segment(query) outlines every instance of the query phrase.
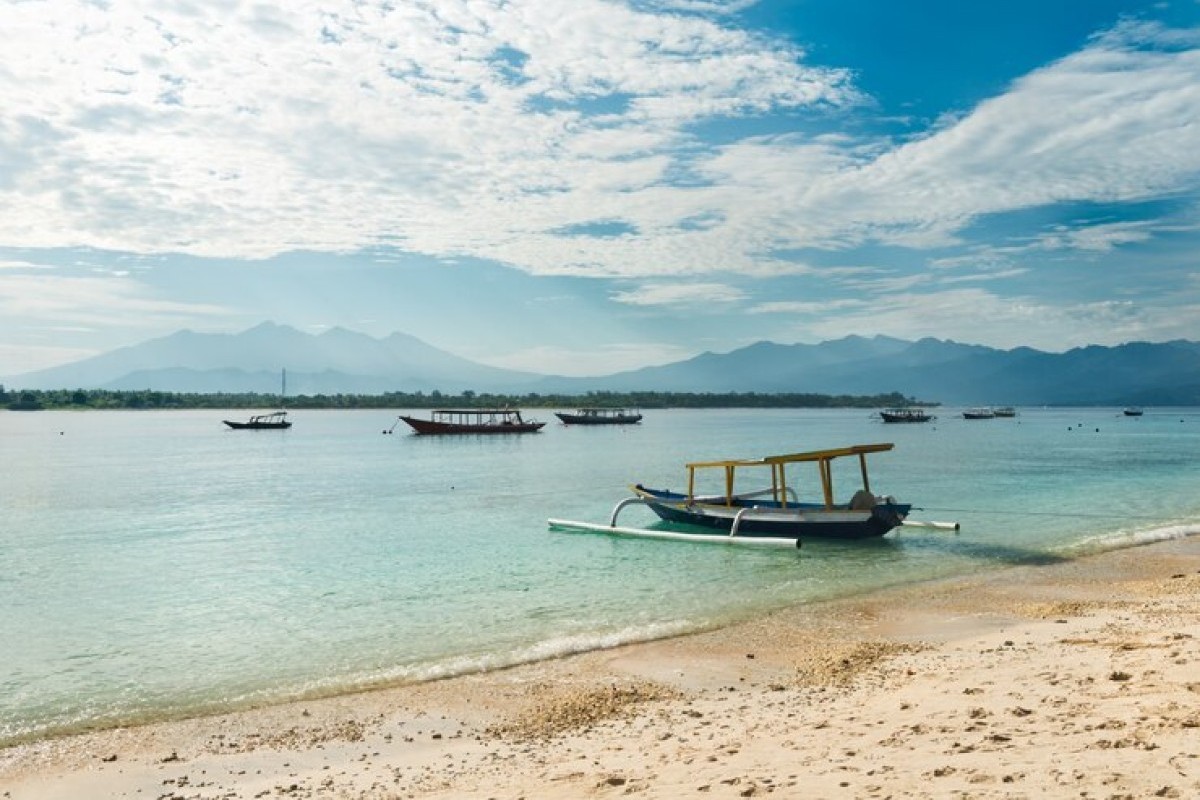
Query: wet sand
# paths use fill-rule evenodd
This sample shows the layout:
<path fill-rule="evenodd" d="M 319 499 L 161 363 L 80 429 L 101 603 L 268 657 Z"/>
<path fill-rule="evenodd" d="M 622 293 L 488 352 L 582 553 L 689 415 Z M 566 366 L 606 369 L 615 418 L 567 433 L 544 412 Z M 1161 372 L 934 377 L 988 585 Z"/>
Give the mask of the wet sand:
<path fill-rule="evenodd" d="M 638 798 L 837 797 L 1200 797 L 1200 536 L 1060 563 L 1030 566 L 888 591 L 849 601 L 794 608 L 721 630 L 607 650 L 487 674 L 204 718 L 113 730 L 23 745 L 0 751 L 0 796 L 17 800 L 96 798 Z"/>

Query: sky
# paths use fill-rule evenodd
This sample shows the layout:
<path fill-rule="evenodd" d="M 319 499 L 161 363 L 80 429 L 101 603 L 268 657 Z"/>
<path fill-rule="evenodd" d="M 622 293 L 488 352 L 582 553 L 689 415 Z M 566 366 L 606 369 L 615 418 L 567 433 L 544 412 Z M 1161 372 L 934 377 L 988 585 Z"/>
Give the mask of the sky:
<path fill-rule="evenodd" d="M 603 375 L 769 341 L 810 344 L 849 335 L 936 338 L 1007 349 L 1024 345 L 1056 353 L 1087 344 L 1200 339 L 1200 0 L 906 0 L 287 0 L 0 0 L 0 377 L 60 365 L 183 330 L 233 334 L 268 320 L 315 334 L 338 326 L 381 338 L 397 330 L 479 363 L 546 374 Z"/>

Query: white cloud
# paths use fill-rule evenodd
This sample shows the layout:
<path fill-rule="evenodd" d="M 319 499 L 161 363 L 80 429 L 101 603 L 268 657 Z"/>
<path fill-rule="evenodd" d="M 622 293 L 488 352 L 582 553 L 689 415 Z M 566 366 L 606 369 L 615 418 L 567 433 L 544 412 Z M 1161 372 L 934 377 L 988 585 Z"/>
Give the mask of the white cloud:
<path fill-rule="evenodd" d="M 1110 251 L 1121 245 L 1144 242 L 1152 238 L 1155 231 L 1155 224 L 1143 221 L 1110 223 L 1071 228 L 1061 227 L 1040 237 L 1039 246 L 1048 250 L 1057 250 L 1061 249 L 1106 252 Z"/>
<path fill-rule="evenodd" d="M 32 270 L 46 270 L 54 268 L 49 265 L 19 260 L 0 260 L 0 270 L 5 270 L 7 269 L 25 271 Z"/>
<path fill-rule="evenodd" d="M 1195 32 L 1187 49 L 1164 49 L 1162 39 L 1177 36 L 1152 26 L 1123 26 L 1082 51 L 1018 80 L 1007 93 L 984 103 L 958 121 L 924 139 L 894 149 L 856 169 L 843 171 L 818 184 L 809 201 L 832 210 L 840 219 L 853 222 L 840 227 L 849 244 L 869 238 L 904 244 L 916 240 L 952 242 L 959 231 L 980 215 L 1031 208 L 1063 202 L 1113 202 L 1134 201 L 1196 188 L 1200 167 L 1200 52 Z"/>
<path fill-rule="evenodd" d="M 848 310 L 861 310 L 870 306 L 872 301 L 864 299 L 845 299 L 826 301 L 775 301 L 756 304 L 746 311 L 752 314 L 778 314 L 823 316 L 833 312 L 842 312 Z"/>
<path fill-rule="evenodd" d="M 613 298 L 616 302 L 639 306 L 655 306 L 680 305 L 700 307 L 735 303 L 744 299 L 747 295 L 741 290 L 727 285 L 714 283 L 677 283 L 659 284 L 651 283 L 613 294 Z"/>
<path fill-rule="evenodd" d="M 113 325 L 151 328 L 166 321 L 177 321 L 181 318 L 196 318 L 225 315 L 229 310 L 223 307 L 161 299 L 152 296 L 145 286 L 125 276 L 83 277 L 48 273 L 26 274 L 0 274 L 0 315 L 10 320 L 14 318 L 53 319 L 59 328 L 65 323 L 80 325 Z"/>
<path fill-rule="evenodd" d="M 1194 321 L 1200 314 L 1200 305 L 1166 308 L 1153 304 L 1122 301 L 1052 304 L 1031 296 L 1003 297 L 978 288 L 960 288 L 922 295 L 910 294 L 879 297 L 859 311 L 849 310 L 798 327 L 799 338 L 833 339 L 866 331 L 914 340 L 924 337 L 946 338 L 1004 348 L 1027 346 L 1055 353 L 1086 344 L 1114 345 L 1135 340 L 1161 341 L 1176 338 L 1194 338 Z"/>
<path fill-rule="evenodd" d="M 0 223 L 0 243 L 38 247 L 77 244 L 120 250 L 258 258 L 293 249 L 349 251 L 385 240 L 439 256 L 496 254 L 532 271 L 550 271 L 563 261 L 610 274 L 638 269 L 628 260 L 646 253 L 613 241 L 572 258 L 573 243 L 544 233 L 622 207 L 631 193 L 659 186 L 676 148 L 689 142 L 684 126 L 704 116 L 853 101 L 845 72 L 803 67 L 796 49 L 700 17 L 638 11 L 603 0 L 535 0 L 501 3 L 447 0 L 434 5 L 297 2 L 281 8 L 227 3 L 166 7 L 158 3 L 26 3 L 6 8 L 6 57 L 0 72 L 0 152 L 14 152 L 11 181 L 0 181 L 0 198 L 21 200 Z M 680 248 L 667 248 L 667 272 L 682 269 Z M 674 219 L 656 206 L 646 228 Z M 634 200 L 632 213 L 645 213 L 652 200 Z"/>
<path fill-rule="evenodd" d="M 796 47 L 676 10 L 735 11 L 739 2 L 647 2 L 637 8 L 601 0 L 446 0 L 433 5 L 296 2 L 285 7 L 220 3 L 166 7 L 148 0 L 110 5 L 63 1 L 6 7 L 6 55 L 0 73 L 0 201 L 12 210 L 0 220 L 0 244 L 37 247 L 84 245 L 117 250 L 257 258 L 299 248 L 345 252 L 385 242 L 434 256 L 494 258 L 533 273 L 626 276 L 702 274 L 724 270 L 761 275 L 796 269 L 771 253 L 800 248 L 846 248 L 871 240 L 915 248 L 951 244 L 981 215 L 1065 202 L 1121 202 L 1195 189 L 1200 167 L 1200 37 L 1196 33 L 1128 23 L 1094 40 L 1087 48 L 1016 81 L 1007 92 L 947 122 L 922 139 L 902 144 L 834 135 L 757 137 L 711 149 L 689 132 L 692 122 L 729 115 L 854 104 L 859 100 L 846 71 L 807 67 Z M 599 218 L 626 221 L 638 235 L 584 240 L 555 232 Z M 1100 240 L 1080 236 L 1063 244 L 1093 248 Z M 680 170 L 696 180 L 677 184 Z"/>

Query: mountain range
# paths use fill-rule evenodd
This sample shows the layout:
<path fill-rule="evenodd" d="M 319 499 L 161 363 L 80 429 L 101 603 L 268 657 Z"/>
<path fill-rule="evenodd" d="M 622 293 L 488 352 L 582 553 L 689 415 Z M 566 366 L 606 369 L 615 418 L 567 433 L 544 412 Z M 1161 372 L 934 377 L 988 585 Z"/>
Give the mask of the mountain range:
<path fill-rule="evenodd" d="M 925 401 L 947 404 L 1066 405 L 1200 405 L 1200 343 L 1184 340 L 1156 343 L 1136 342 L 1110 347 L 1094 345 L 1054 354 L 1025 347 L 1003 350 L 930 338 L 912 341 L 882 336 L 851 336 L 814 345 L 761 342 L 727 353 L 705 353 L 676 363 L 595 377 L 566 377 L 500 369 L 468 361 L 401 332 L 379 339 L 337 327 L 315 336 L 267 322 L 237 334 L 205 334 L 186 330 L 66 365 L 3 379 L 5 386 L 17 389 L 74 389 L 153 390 L 196 393 L 237 392 L 279 393 L 281 372 L 286 368 L 288 394 L 379 394 L 392 391 L 456 394 L 466 391 L 507 394 L 584 394 L 595 391 L 810 393 L 868 395 L 896 392 Z"/>

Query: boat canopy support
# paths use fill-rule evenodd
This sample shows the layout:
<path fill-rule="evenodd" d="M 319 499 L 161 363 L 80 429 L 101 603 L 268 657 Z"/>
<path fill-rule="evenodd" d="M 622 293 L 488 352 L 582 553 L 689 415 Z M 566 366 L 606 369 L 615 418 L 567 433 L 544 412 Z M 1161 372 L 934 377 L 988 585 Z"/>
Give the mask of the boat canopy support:
<path fill-rule="evenodd" d="M 759 459 L 739 459 L 688 463 L 688 497 L 690 502 L 698 502 L 695 492 L 697 471 L 703 469 L 722 469 L 724 474 L 725 495 L 721 498 L 726 506 L 733 506 L 738 496 L 735 490 L 735 477 L 738 469 L 769 467 L 771 474 L 771 495 L 785 509 L 789 501 L 796 502 L 794 492 L 787 484 L 786 465 L 798 463 L 816 463 L 821 484 L 822 499 L 827 509 L 831 509 L 835 506 L 832 463 L 836 458 L 849 457 L 858 457 L 863 489 L 870 492 L 870 485 L 866 457 L 868 453 L 883 452 L 893 449 L 893 443 L 857 444 L 848 447 L 772 456 Z"/>

